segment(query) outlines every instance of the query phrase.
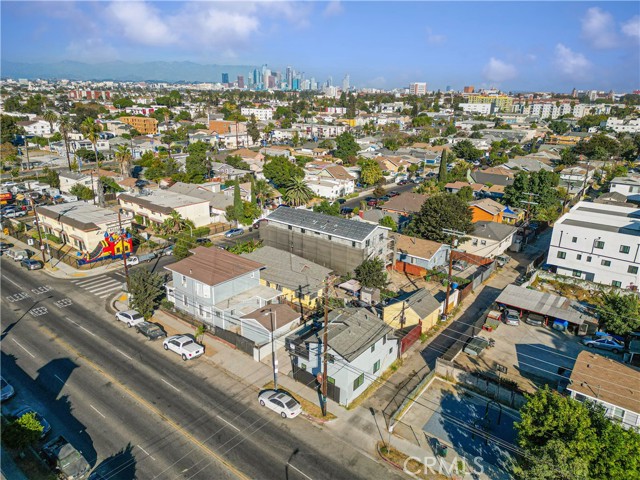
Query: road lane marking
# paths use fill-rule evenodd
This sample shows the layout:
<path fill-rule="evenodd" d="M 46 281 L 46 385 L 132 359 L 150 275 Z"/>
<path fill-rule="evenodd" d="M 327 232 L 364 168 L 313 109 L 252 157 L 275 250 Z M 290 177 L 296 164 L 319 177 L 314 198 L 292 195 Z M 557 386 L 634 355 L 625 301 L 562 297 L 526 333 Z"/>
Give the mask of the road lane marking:
<path fill-rule="evenodd" d="M 64 298 L 53 303 L 60 308 L 64 308 L 69 306 L 73 304 L 73 302 L 68 298 Z"/>
<path fill-rule="evenodd" d="M 43 286 L 31 289 L 31 293 L 32 292 L 37 295 L 38 295 L 51 291 L 53 288 L 50 286 L 47 285 Z"/>
<path fill-rule="evenodd" d="M 132 357 L 131 357 L 125 353 L 118 349 L 115 350 L 122 355 L 130 360 L 133 360 Z"/>
<path fill-rule="evenodd" d="M 79 326 L 81 329 L 85 331 L 91 335 L 95 337 L 96 335 L 92 332 L 86 328 L 82 326 Z"/>
<path fill-rule="evenodd" d="M 232 474 L 241 479 L 246 480 L 252 480 L 247 475 L 240 471 L 237 467 L 199 440 L 184 427 L 178 423 L 153 404 L 117 379 L 75 348 L 69 343 L 62 339 L 46 326 L 38 325 L 39 329 L 47 333 L 48 336 L 66 349 L 70 354 L 74 355 L 84 362 L 91 368 L 100 374 L 135 400 L 169 424 L 172 428 L 180 433 L 185 438 L 201 449 L 204 453 L 214 458 L 228 469 Z"/>
<path fill-rule="evenodd" d="M 93 405 L 89 404 L 90 408 L 91 408 L 95 411 L 101 416 L 104 418 L 106 418 L 105 415 L 104 415 L 97 409 L 96 409 Z"/>
<path fill-rule="evenodd" d="M 23 345 L 13 338 L 12 339 L 14 343 L 15 343 L 28 354 L 33 358 L 35 358 L 35 354 L 34 356 L 27 348 L 26 349 Z"/>
<path fill-rule="evenodd" d="M 2 276 L 2 279 L 9 282 L 18 288 L 22 289 L 23 287 L 10 279 L 4 276 Z"/>
<path fill-rule="evenodd" d="M 20 301 L 32 297 L 27 293 L 22 291 L 20 292 L 10 296 L 6 297 L 9 302 L 12 303 Z"/>
<path fill-rule="evenodd" d="M 307 479 L 310 480 L 312 480 L 312 478 L 307 475 L 296 467 L 292 465 L 289 463 L 287 465 L 299 473 Z"/>
<path fill-rule="evenodd" d="M 155 458 L 146 451 L 142 446 L 138 445 L 137 444 L 138 448 L 139 448 L 149 457 L 155 461 Z"/>
<path fill-rule="evenodd" d="M 240 432 L 240 429 L 222 417 L 218 415 L 216 415 L 217 418 L 221 420 L 228 425 L 237 431 Z"/>
<path fill-rule="evenodd" d="M 58 376 L 59 375 L 54 374 L 54 377 L 62 383 L 64 384 L 66 382 Z"/>
<path fill-rule="evenodd" d="M 47 314 L 48 312 L 47 308 L 45 307 L 36 307 L 28 311 L 34 317 L 36 317 Z"/>
<path fill-rule="evenodd" d="M 172 388 L 176 390 L 176 391 L 180 391 L 179 389 L 167 381 L 161 378 L 161 381 L 168 385 Z"/>

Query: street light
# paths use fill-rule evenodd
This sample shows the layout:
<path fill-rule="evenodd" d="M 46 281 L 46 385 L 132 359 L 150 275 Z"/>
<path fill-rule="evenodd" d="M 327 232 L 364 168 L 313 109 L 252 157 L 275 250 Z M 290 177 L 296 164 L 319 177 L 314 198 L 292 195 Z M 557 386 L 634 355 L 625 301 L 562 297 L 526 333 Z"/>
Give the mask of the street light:
<path fill-rule="evenodd" d="M 278 361 L 276 356 L 274 338 L 276 327 L 277 329 L 276 313 L 271 306 L 268 311 L 263 314 L 263 316 L 270 315 L 271 323 L 271 337 L 272 355 L 272 359 L 274 382 L 274 390 L 278 390 L 277 376 L 278 370 Z"/>

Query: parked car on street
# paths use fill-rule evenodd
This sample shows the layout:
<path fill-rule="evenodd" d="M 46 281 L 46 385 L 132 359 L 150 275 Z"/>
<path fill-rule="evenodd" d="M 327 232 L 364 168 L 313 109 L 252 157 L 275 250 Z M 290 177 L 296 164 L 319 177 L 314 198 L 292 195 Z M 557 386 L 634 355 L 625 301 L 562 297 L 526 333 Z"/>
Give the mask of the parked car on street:
<path fill-rule="evenodd" d="M 29 413 L 33 413 L 37 421 L 42 425 L 43 429 L 40 438 L 42 439 L 48 434 L 51 429 L 50 425 L 43 416 L 39 414 L 36 410 L 29 406 L 23 406 L 23 407 L 10 414 L 10 417 L 16 420 Z"/>
<path fill-rule="evenodd" d="M 143 321 L 135 325 L 137 332 L 143 335 L 148 339 L 153 341 L 159 338 L 166 337 L 167 333 L 158 325 L 147 321 Z"/>
<path fill-rule="evenodd" d="M 0 252 L 4 253 L 14 246 L 13 244 L 4 242 L 0 242 Z"/>
<path fill-rule="evenodd" d="M 164 340 L 163 344 L 164 350 L 170 350 L 180 355 L 184 361 L 195 358 L 203 354 L 204 354 L 204 346 L 198 344 L 190 337 L 186 335 L 174 335 Z"/>
<path fill-rule="evenodd" d="M 58 436 L 44 445 L 41 452 L 42 456 L 52 469 L 54 469 L 60 478 L 70 480 L 76 480 L 83 479 L 89 472 L 91 468 L 89 464 L 79 451 L 75 448 L 62 436 Z"/>
<path fill-rule="evenodd" d="M 5 401 L 11 398 L 15 393 L 15 391 L 11 384 L 10 384 L 2 377 L 0 377 L 0 401 Z"/>
<path fill-rule="evenodd" d="M 224 234 L 226 238 L 230 238 L 244 234 L 244 229 L 240 228 L 235 228 L 229 230 Z"/>
<path fill-rule="evenodd" d="M 140 263 L 140 259 L 136 256 L 131 256 L 127 258 L 127 265 L 130 266 L 134 266 L 139 264 Z"/>
<path fill-rule="evenodd" d="M 130 328 L 140 323 L 145 321 L 143 316 L 135 310 L 130 310 L 126 311 L 120 311 L 115 314 L 116 319 L 126 324 Z"/>
<path fill-rule="evenodd" d="M 253 228 L 258 229 L 259 229 L 261 225 L 269 223 L 267 219 L 261 219 L 254 222 L 253 227 Z"/>
<path fill-rule="evenodd" d="M 173 251 L 174 247 L 175 246 L 171 245 L 167 247 L 166 247 L 162 250 L 161 251 L 161 255 L 166 256 L 173 255 Z"/>
<path fill-rule="evenodd" d="M 23 258 L 20 263 L 21 265 L 22 266 L 29 270 L 33 270 L 42 269 L 44 264 L 40 261 L 27 258 Z"/>
<path fill-rule="evenodd" d="M 604 337 L 606 338 L 590 339 L 586 338 L 582 340 L 582 344 L 590 348 L 597 348 L 611 351 L 613 353 L 618 353 L 624 351 L 624 344 L 615 339 L 611 337 Z"/>
<path fill-rule="evenodd" d="M 29 252 L 28 250 L 19 248 L 10 248 L 6 253 L 7 256 L 15 261 L 20 261 L 24 259 L 24 258 L 28 258 L 30 257 Z"/>
<path fill-rule="evenodd" d="M 380 200 L 374 199 L 367 201 L 367 205 L 370 206 L 376 207 L 378 205 L 379 201 Z"/>
<path fill-rule="evenodd" d="M 406 185 L 410 183 L 409 180 L 405 179 L 398 181 L 398 185 Z"/>
<path fill-rule="evenodd" d="M 387 195 L 392 198 L 400 195 L 400 192 L 396 191 L 389 191 Z"/>
<path fill-rule="evenodd" d="M 284 418 L 294 418 L 299 415 L 302 411 L 300 403 L 292 397 L 286 393 L 273 390 L 266 390 L 259 395 L 258 399 L 261 406 L 265 406 L 278 413 Z"/>

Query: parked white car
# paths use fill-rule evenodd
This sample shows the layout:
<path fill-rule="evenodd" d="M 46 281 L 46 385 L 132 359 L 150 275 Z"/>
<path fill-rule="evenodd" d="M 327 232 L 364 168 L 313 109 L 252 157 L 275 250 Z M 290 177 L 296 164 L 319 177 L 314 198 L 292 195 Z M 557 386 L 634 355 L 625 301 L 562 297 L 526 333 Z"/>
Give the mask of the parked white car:
<path fill-rule="evenodd" d="M 117 312 L 115 316 L 117 320 L 121 321 L 126 324 L 130 328 L 143 322 L 144 322 L 144 317 L 138 312 L 134 310 L 125 311 Z"/>
<path fill-rule="evenodd" d="M 177 335 L 166 338 L 163 343 L 164 350 L 170 350 L 180 355 L 184 361 L 195 358 L 203 354 L 204 354 L 204 346 L 196 343 L 191 337 L 184 335 Z"/>
<path fill-rule="evenodd" d="M 127 265 L 130 266 L 134 266 L 139 264 L 140 262 L 139 258 L 136 256 L 131 256 L 127 258 Z"/>
<path fill-rule="evenodd" d="M 261 406 L 265 406 L 278 413 L 284 418 L 294 418 L 299 415 L 302 411 L 300 403 L 292 397 L 286 393 L 273 390 L 267 390 L 259 395 L 258 399 Z"/>

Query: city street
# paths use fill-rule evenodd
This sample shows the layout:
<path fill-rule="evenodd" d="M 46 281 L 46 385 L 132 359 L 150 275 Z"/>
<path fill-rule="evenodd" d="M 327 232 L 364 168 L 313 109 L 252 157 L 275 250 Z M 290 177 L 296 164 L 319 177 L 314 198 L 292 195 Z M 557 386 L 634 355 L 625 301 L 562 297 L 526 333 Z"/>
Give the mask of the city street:
<path fill-rule="evenodd" d="M 49 277 L 41 272 L 27 271 L 3 259 L 2 313 L 3 317 L 3 375 L 15 386 L 18 394 L 10 403 L 30 403 L 40 408 L 53 425 L 53 434 L 64 433 L 86 456 L 93 467 L 126 471 L 132 467 L 139 478 L 287 478 L 291 479 L 348 478 L 393 478 L 398 475 L 350 446 L 312 426 L 302 418 L 286 421 L 258 406 L 254 392 L 203 357 L 191 362 L 183 362 L 176 356 L 162 350 L 161 344 L 148 342 L 104 311 L 104 300 L 70 282 Z"/>

